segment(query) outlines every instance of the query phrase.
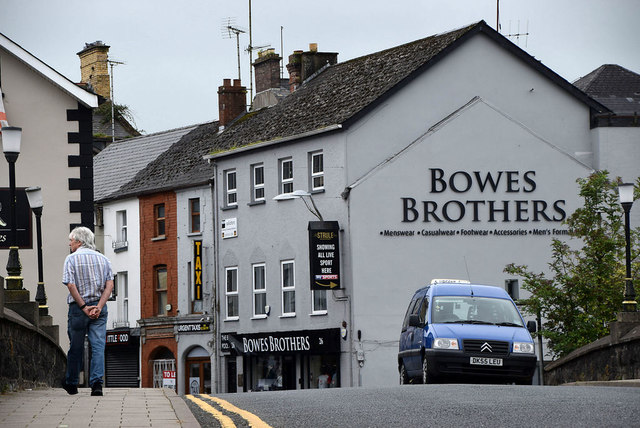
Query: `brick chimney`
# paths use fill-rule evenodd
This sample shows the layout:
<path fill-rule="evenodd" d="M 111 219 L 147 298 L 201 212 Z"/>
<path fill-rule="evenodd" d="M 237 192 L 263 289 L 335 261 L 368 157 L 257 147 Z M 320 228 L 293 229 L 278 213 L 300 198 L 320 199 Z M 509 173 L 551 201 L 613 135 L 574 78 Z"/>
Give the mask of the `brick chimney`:
<path fill-rule="evenodd" d="M 81 79 L 82 83 L 90 84 L 94 92 L 106 99 L 110 99 L 110 78 L 108 68 L 108 53 L 110 46 L 106 45 L 101 41 L 97 41 L 92 43 L 86 43 L 84 49 L 76 54 L 80 57 Z"/>
<path fill-rule="evenodd" d="M 246 112 L 246 87 L 241 86 L 241 82 L 238 78 L 233 80 L 233 85 L 231 85 L 231 79 L 223 79 L 223 85 L 219 87 L 218 91 L 219 105 L 219 124 L 222 128 L 240 115 Z"/>
<path fill-rule="evenodd" d="M 276 88 L 280 89 L 280 62 L 282 58 L 277 54 L 276 54 L 274 49 L 267 49 L 269 50 L 259 52 L 258 59 L 254 62 L 256 93 L 264 91 L 268 89 Z"/>
<path fill-rule="evenodd" d="M 287 64 L 287 68 L 289 75 L 289 84 L 290 92 L 294 92 L 298 88 L 302 82 L 301 77 L 301 60 L 303 51 L 299 50 L 295 50 L 293 54 L 289 56 L 289 63 Z"/>
<path fill-rule="evenodd" d="M 286 68 L 289 72 L 289 84 L 291 92 L 295 91 L 303 82 L 327 64 L 334 65 L 337 63 L 338 53 L 322 52 L 318 52 L 316 43 L 309 44 L 309 51 L 305 52 L 297 50 L 292 53 L 289 57 L 289 63 Z"/>

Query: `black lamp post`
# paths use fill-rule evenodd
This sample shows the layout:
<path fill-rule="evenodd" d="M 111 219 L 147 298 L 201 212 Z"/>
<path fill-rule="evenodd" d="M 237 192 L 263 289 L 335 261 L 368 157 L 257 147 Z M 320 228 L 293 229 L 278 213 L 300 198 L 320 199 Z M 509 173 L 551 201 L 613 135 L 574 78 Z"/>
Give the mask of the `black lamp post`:
<path fill-rule="evenodd" d="M 41 221 L 41 217 L 43 209 L 42 191 L 40 187 L 31 187 L 26 189 L 26 192 L 29 204 L 36 217 L 37 247 L 38 271 L 38 282 L 35 300 L 39 304 L 40 312 L 48 312 L 46 293 L 44 288 L 43 273 L 42 244 Z"/>
<path fill-rule="evenodd" d="M 630 210 L 634 200 L 634 185 L 630 183 L 623 183 L 618 186 L 620 202 L 624 211 L 625 219 L 626 262 L 625 293 L 624 295 L 623 311 L 628 312 L 636 312 L 637 308 L 637 303 L 635 299 L 635 293 L 631 276 L 630 236 Z"/>
<path fill-rule="evenodd" d="M 5 157 L 9 164 L 10 205 L 11 211 L 11 236 L 9 257 L 6 268 L 8 275 L 6 279 L 8 289 L 22 289 L 21 267 L 17 244 L 17 227 L 16 202 L 15 164 L 19 155 L 22 131 L 22 128 L 16 127 L 2 127 L 2 138 L 3 150 Z"/>

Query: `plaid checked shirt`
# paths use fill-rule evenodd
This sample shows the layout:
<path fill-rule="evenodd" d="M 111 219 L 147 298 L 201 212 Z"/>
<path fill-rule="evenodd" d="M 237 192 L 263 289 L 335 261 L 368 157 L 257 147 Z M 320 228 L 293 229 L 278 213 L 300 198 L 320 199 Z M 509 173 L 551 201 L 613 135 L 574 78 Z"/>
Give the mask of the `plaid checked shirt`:
<path fill-rule="evenodd" d="M 99 300 L 105 288 L 106 281 L 113 279 L 111 264 L 108 258 L 97 251 L 82 247 L 66 257 L 64 264 L 62 282 L 66 285 L 70 283 L 75 284 L 81 297 L 86 302 L 94 302 Z M 70 293 L 67 299 L 67 303 L 73 303 L 74 300 Z"/>

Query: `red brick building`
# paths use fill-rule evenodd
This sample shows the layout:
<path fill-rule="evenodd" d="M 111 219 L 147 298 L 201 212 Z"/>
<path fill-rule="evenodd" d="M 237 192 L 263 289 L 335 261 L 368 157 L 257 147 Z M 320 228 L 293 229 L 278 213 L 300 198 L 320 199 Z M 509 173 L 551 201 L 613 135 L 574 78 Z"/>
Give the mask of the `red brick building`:
<path fill-rule="evenodd" d="M 139 198 L 140 208 L 141 293 L 141 326 L 142 348 L 141 387 L 162 387 L 162 372 L 166 370 L 175 371 L 175 363 L 177 348 L 174 332 L 175 318 L 177 314 L 177 245 L 176 212 L 176 194 L 172 192 L 162 192 Z"/>

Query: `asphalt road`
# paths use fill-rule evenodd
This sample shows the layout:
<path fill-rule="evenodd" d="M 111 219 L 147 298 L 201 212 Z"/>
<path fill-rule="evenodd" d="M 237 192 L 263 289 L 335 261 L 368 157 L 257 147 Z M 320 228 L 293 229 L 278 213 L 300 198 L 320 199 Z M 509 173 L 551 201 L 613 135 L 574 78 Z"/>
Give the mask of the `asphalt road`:
<path fill-rule="evenodd" d="M 628 387 L 480 385 L 458 384 L 454 385 L 411 385 L 383 388 L 341 388 L 335 389 L 221 394 L 216 396 L 254 414 L 271 427 L 411 427 L 415 426 L 442 427 L 616 427 L 640 426 L 640 388 Z M 219 427 L 221 423 L 186 400 L 202 427 Z M 237 427 L 248 427 L 247 421 L 233 413 L 223 412 L 230 415 Z M 195 396 L 206 401 L 206 396 Z M 220 410 L 214 402 L 207 401 Z"/>

